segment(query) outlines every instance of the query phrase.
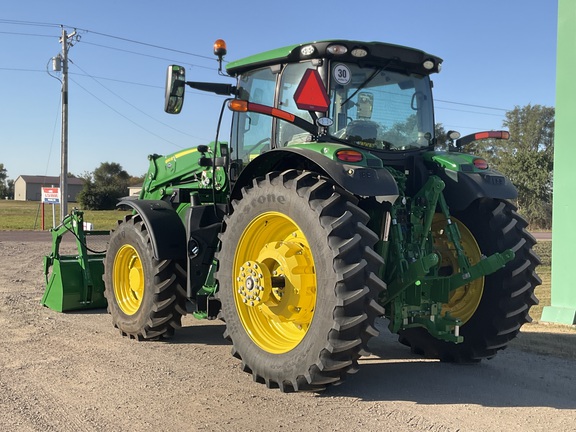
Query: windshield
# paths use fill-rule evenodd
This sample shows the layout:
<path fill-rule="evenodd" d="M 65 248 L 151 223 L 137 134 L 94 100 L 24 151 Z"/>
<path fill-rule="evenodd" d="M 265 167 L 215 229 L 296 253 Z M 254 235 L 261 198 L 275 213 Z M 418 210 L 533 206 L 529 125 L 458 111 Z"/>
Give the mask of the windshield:
<path fill-rule="evenodd" d="M 335 121 L 329 129 L 329 133 L 352 144 L 376 150 L 409 150 L 430 146 L 434 135 L 433 109 L 429 78 L 425 76 L 408 75 L 387 71 L 383 68 L 367 67 L 363 68 L 355 64 L 347 63 L 333 63 L 331 67 L 330 86 L 329 90 L 331 105 L 329 116 Z"/>

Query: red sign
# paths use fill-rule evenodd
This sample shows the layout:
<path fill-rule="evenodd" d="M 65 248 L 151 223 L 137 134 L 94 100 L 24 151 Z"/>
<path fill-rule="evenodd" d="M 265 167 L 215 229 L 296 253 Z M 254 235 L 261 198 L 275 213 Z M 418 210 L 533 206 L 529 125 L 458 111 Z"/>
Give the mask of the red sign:
<path fill-rule="evenodd" d="M 42 201 L 43 203 L 54 204 L 60 204 L 60 188 L 51 188 L 43 187 L 42 190 Z"/>
<path fill-rule="evenodd" d="M 294 99 L 299 109 L 303 110 L 323 112 L 328 111 L 329 101 L 326 89 L 318 72 L 313 69 L 308 69 L 304 74 L 302 79 L 294 95 Z"/>

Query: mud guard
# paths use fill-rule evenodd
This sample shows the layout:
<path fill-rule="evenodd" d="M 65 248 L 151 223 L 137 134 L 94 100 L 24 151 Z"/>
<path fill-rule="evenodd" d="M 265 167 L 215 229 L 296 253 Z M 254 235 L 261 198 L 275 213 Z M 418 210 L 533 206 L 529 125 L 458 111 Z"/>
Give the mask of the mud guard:
<path fill-rule="evenodd" d="M 150 235 L 154 258 L 158 260 L 167 259 L 173 259 L 182 260 L 186 259 L 186 234 L 184 226 L 181 219 L 169 203 L 161 200 L 145 200 L 123 199 L 116 206 L 127 206 L 133 208 L 142 218 Z"/>
<path fill-rule="evenodd" d="M 252 179 L 272 171 L 282 171 L 286 169 L 301 169 L 315 171 L 333 179 L 342 188 L 355 195 L 362 196 L 375 196 L 381 201 L 394 202 L 399 193 L 397 183 L 386 168 L 361 166 L 334 161 L 315 151 L 304 149 L 281 148 L 269 151 L 257 157 L 243 170 L 235 184 L 231 197 L 237 197 L 242 187 L 250 183 Z"/>
<path fill-rule="evenodd" d="M 505 176 L 493 170 L 483 173 L 471 173 L 460 171 L 440 170 L 437 174 L 445 183 L 444 195 L 450 209 L 461 211 L 465 209 L 475 200 L 481 198 L 506 199 L 515 199 L 518 195 L 517 189 Z"/>

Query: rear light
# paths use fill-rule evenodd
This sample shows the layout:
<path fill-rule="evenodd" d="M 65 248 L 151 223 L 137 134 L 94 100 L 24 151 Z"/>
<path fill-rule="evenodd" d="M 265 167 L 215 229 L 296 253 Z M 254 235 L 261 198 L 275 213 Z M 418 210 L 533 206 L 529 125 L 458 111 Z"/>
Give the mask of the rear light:
<path fill-rule="evenodd" d="M 485 170 L 488 169 L 488 164 L 486 160 L 478 158 L 479 159 L 474 159 L 473 163 L 476 168 L 481 170 Z"/>
<path fill-rule="evenodd" d="M 510 138 L 510 135 L 508 131 L 487 131 L 485 132 L 481 132 L 474 134 L 475 141 L 476 140 L 486 139 L 488 138 L 501 139 L 505 139 L 506 140 Z"/>
<path fill-rule="evenodd" d="M 486 139 L 501 139 L 508 140 L 510 137 L 510 133 L 507 131 L 485 131 L 483 132 L 478 132 L 473 134 L 467 135 L 461 138 L 456 138 L 455 146 L 459 149 L 474 141 Z"/>
<path fill-rule="evenodd" d="M 362 161 L 363 157 L 363 155 L 361 152 L 353 150 L 341 150 L 336 153 L 337 160 L 338 159 L 344 162 L 358 162 Z"/>

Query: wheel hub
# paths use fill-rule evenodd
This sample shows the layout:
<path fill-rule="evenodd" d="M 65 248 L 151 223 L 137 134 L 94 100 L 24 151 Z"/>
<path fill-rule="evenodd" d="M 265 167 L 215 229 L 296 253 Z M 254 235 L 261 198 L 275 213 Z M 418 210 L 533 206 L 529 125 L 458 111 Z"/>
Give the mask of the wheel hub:
<path fill-rule="evenodd" d="M 257 306 L 268 299 L 266 298 L 270 295 L 269 289 L 271 286 L 271 277 L 267 267 L 255 261 L 247 261 L 240 267 L 238 277 L 237 275 L 238 289 L 238 293 L 243 303 L 252 307 Z"/>

